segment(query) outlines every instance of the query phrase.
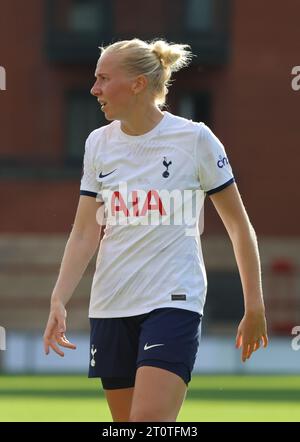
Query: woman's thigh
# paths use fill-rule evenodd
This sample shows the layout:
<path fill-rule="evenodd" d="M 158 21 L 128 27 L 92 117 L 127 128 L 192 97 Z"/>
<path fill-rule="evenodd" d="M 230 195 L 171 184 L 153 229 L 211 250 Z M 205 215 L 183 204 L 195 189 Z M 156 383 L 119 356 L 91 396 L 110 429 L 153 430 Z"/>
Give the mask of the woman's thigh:
<path fill-rule="evenodd" d="M 137 371 L 130 416 L 130 421 L 135 422 L 141 421 L 156 422 L 175 422 L 186 395 L 187 386 L 181 377 L 167 370 L 151 366 L 140 366 Z"/>

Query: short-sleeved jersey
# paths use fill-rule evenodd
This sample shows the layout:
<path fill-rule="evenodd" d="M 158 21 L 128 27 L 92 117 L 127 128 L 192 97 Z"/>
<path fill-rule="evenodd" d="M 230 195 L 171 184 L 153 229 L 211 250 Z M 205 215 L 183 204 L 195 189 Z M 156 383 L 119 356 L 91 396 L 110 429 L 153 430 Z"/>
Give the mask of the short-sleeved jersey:
<path fill-rule="evenodd" d="M 122 317 L 144 314 L 157 308 L 170 307 L 181 308 L 202 313 L 206 296 L 207 282 L 201 247 L 199 228 L 199 218 L 203 205 L 205 195 L 217 192 L 234 182 L 232 171 L 222 143 L 204 123 L 198 123 L 164 112 L 163 118 L 151 131 L 139 136 L 128 135 L 123 132 L 119 121 L 115 121 L 92 132 L 87 139 L 84 160 L 84 169 L 79 194 L 95 197 L 102 202 L 105 209 L 106 221 L 105 233 L 100 245 L 92 287 L 89 314 L 91 318 Z"/>

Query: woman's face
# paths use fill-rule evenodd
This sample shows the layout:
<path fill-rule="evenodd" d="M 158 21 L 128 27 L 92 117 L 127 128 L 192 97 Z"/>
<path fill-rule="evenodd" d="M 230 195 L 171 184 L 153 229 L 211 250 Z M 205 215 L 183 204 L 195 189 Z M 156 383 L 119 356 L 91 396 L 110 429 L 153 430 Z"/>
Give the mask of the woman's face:
<path fill-rule="evenodd" d="M 96 97 L 101 106 L 101 110 L 104 112 L 106 119 L 110 121 L 115 120 L 126 120 L 126 117 L 130 111 L 135 100 L 134 87 L 134 79 L 128 75 L 126 71 L 119 65 L 117 54 L 103 54 L 98 61 L 95 73 L 96 80 L 91 90 L 91 94 Z"/>

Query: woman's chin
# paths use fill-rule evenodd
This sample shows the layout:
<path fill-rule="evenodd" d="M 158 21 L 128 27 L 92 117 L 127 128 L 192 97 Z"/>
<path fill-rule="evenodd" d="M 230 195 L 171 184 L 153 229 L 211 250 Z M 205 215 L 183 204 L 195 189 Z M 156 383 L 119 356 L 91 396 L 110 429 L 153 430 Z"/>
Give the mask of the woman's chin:
<path fill-rule="evenodd" d="M 104 109 L 105 110 L 102 110 L 103 113 L 106 120 L 111 121 L 115 119 L 109 111 Z"/>
<path fill-rule="evenodd" d="M 105 119 L 108 121 L 112 121 L 116 119 L 116 118 L 112 116 L 112 115 L 108 113 L 104 113 Z"/>

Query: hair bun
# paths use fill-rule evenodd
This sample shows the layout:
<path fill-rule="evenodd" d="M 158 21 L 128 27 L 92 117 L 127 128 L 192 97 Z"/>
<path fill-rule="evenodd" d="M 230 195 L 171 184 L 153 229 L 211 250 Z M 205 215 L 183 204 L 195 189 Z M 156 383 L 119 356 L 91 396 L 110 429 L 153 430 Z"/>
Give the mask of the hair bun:
<path fill-rule="evenodd" d="M 169 68 L 173 71 L 176 71 L 187 65 L 190 61 L 192 57 L 192 53 L 184 48 L 190 48 L 189 45 L 177 44 L 170 44 L 163 40 L 158 40 L 153 42 L 150 47 L 152 51 L 157 57 L 165 68 Z"/>

